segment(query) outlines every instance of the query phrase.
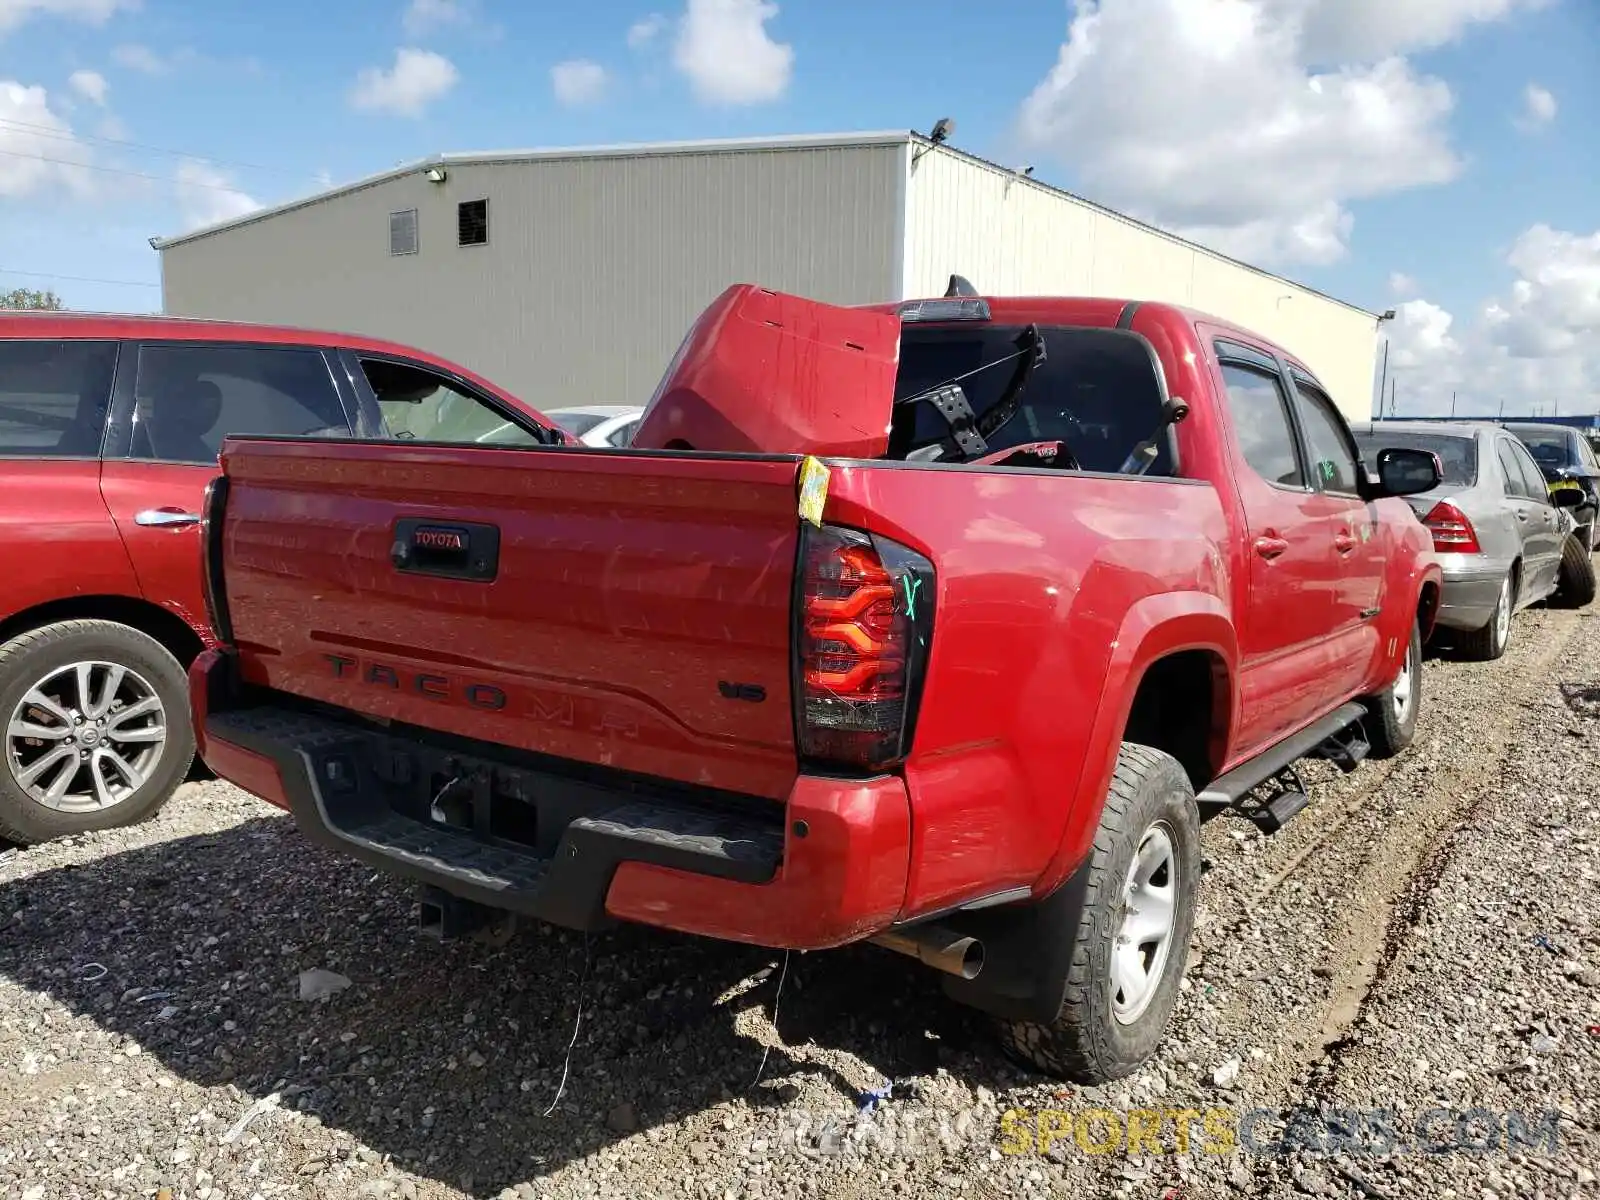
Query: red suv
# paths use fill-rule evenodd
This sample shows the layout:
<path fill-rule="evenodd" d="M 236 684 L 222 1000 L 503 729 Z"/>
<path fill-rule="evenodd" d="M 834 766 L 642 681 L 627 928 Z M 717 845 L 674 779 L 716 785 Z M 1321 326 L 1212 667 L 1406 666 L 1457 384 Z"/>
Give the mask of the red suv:
<path fill-rule="evenodd" d="M 0 541 L 8 569 L 0 577 L 0 722 L 5 732 L 0 779 L 0 836 L 26 842 L 133 823 L 156 811 L 190 770 L 194 749 L 184 671 L 197 652 L 215 642 L 206 622 L 200 568 L 199 515 L 222 440 L 229 434 L 378 438 L 506 444 L 560 444 L 568 439 L 537 412 L 465 369 L 411 348 L 366 339 L 303 330 L 164 318 L 5 312 L 0 315 Z M 285 622 L 304 620 L 304 613 L 282 612 Z"/>

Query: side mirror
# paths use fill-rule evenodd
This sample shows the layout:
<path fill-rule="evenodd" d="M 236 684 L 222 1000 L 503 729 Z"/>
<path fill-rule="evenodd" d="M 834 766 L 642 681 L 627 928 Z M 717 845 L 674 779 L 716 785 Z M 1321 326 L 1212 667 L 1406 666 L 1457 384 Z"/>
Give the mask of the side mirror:
<path fill-rule="evenodd" d="M 1556 508 L 1573 508 L 1582 505 L 1585 501 L 1585 496 L 1580 487 L 1558 486 L 1550 489 L 1550 501 Z"/>
<path fill-rule="evenodd" d="M 1413 495 L 1430 491 L 1438 487 L 1442 479 L 1438 459 L 1430 452 L 1404 448 L 1386 448 L 1379 451 L 1377 458 L 1377 478 L 1381 495 L 1396 497 Z"/>

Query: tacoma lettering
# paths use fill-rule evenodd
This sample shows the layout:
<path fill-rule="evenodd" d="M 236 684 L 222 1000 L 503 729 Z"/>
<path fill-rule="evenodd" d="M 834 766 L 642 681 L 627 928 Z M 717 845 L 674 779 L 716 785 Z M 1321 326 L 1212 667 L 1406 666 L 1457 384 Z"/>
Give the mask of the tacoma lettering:
<path fill-rule="evenodd" d="M 392 665 L 375 662 L 363 662 L 353 657 L 329 653 L 322 656 L 335 678 L 353 681 L 394 691 L 408 691 L 427 698 L 441 701 L 463 703 L 472 707 L 499 712 L 507 707 L 507 695 L 501 688 L 485 683 L 456 681 L 447 676 L 434 673 L 404 671 Z"/>

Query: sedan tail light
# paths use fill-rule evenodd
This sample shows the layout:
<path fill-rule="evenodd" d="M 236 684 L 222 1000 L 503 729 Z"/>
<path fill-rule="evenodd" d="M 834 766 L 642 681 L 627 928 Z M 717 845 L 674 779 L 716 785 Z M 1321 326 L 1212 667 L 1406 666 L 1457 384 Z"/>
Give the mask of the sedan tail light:
<path fill-rule="evenodd" d="M 1481 553 L 1481 548 L 1474 527 L 1466 515 L 1456 506 L 1446 501 L 1439 501 L 1422 519 L 1423 523 L 1431 532 L 1435 551 L 1441 553 Z"/>

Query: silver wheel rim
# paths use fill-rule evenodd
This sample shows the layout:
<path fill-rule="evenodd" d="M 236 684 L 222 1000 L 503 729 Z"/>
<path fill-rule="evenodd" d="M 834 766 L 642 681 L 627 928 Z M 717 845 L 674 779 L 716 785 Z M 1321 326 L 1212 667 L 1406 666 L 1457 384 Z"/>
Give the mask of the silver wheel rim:
<path fill-rule="evenodd" d="M 1411 647 L 1409 643 L 1402 667 L 1392 686 L 1392 698 L 1395 714 L 1398 721 L 1403 723 L 1406 719 L 1411 706 L 1414 693 L 1414 683 Z"/>
<path fill-rule="evenodd" d="M 29 799 L 49 809 L 70 813 L 90 813 L 112 808 L 128 799 L 149 779 L 160 760 L 166 743 L 166 711 L 153 686 L 141 674 L 121 664 L 88 660 L 57 668 L 28 690 L 9 716 L 6 741 L 6 762 L 12 777 Z"/>
<path fill-rule="evenodd" d="M 1508 638 L 1511 619 L 1512 602 L 1511 597 L 1511 580 L 1508 576 L 1502 586 L 1499 603 L 1495 615 L 1495 646 L 1503 646 Z"/>
<path fill-rule="evenodd" d="M 1135 1023 L 1147 1011 L 1159 988 L 1170 955 L 1175 921 L 1178 882 L 1176 857 L 1170 828 L 1162 821 L 1150 826 L 1141 838 L 1123 888 L 1123 916 L 1111 951 L 1111 1005 L 1113 1017 L 1123 1025 Z"/>

